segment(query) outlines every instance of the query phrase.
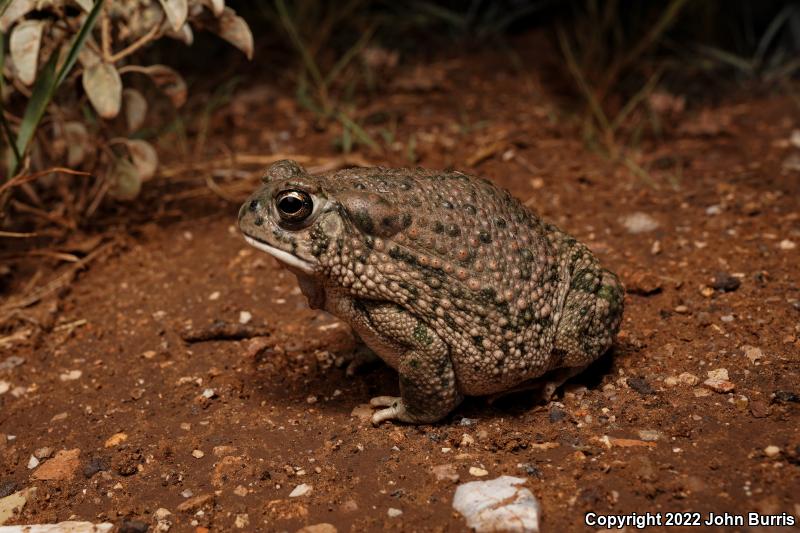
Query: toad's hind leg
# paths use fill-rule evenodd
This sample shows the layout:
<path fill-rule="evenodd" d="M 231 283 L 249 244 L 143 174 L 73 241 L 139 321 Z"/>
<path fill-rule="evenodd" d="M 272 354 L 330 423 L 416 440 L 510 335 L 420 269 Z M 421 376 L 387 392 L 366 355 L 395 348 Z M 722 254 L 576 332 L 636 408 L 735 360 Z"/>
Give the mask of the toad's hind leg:
<path fill-rule="evenodd" d="M 570 287 L 565 299 L 554 342 L 551 369 L 570 367 L 584 367 L 606 352 L 611 345 L 621 323 L 623 307 L 623 287 L 615 274 L 599 267 L 595 260 L 572 274 Z"/>
<path fill-rule="evenodd" d="M 430 328 L 405 310 L 393 304 L 367 302 L 362 305 L 371 327 L 381 337 L 392 340 L 403 348 L 396 360 L 396 366 L 399 374 L 401 397 L 378 397 L 372 399 L 371 405 L 384 408 L 375 412 L 372 418 L 374 424 L 393 419 L 411 423 L 430 423 L 441 419 L 454 409 L 463 399 L 457 388 L 455 372 L 450 358 L 448 345 Z"/>

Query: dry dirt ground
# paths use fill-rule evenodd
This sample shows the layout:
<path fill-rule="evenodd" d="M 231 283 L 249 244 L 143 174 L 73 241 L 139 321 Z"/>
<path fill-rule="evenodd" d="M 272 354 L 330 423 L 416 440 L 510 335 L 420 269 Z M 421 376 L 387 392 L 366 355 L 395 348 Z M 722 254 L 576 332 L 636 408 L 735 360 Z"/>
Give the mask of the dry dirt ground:
<path fill-rule="evenodd" d="M 671 511 L 800 514 L 800 140 L 800 106 L 779 94 L 729 97 L 712 106 L 686 109 L 666 118 L 667 138 L 661 143 L 642 143 L 639 162 L 649 173 L 640 175 L 587 149 L 574 122 L 561 114 L 539 71 L 515 72 L 501 56 L 455 57 L 405 70 L 410 82 L 393 86 L 370 104 L 369 131 L 392 130 L 384 155 L 360 149 L 359 157 L 373 164 L 454 167 L 489 177 L 589 245 L 628 285 L 624 325 L 613 350 L 560 393 L 557 402 L 539 406 L 521 393 L 492 404 L 474 397 L 436 425 L 368 424 L 363 406 L 373 395 L 398 393 L 397 376 L 382 364 L 365 368 L 349 379 L 337 362 L 353 343 L 347 327 L 307 306 L 292 275 L 242 241 L 235 226 L 238 204 L 255 180 L 236 190 L 234 201 L 224 201 L 208 190 L 165 179 L 147 185 L 139 204 L 103 215 L 94 235 L 76 235 L 73 254 L 96 250 L 72 282 L 16 314 L 0 352 L 0 496 L 36 486 L 15 524 L 80 520 L 113 522 L 126 532 L 171 525 L 170 531 L 295 531 L 307 525 L 330 523 L 339 531 L 463 531 L 466 525 L 450 505 L 458 483 L 507 475 L 521 476 L 542 505 L 542 531 L 581 531 L 586 512 L 621 514 Z M 296 108 L 290 94 L 267 83 L 242 86 L 231 104 L 215 113 L 208 145 L 263 156 L 280 153 L 335 159 L 331 133 L 313 129 L 313 117 Z M 33 265 L 19 262 L 4 296 L 6 304 L 75 266 L 40 259 Z M 794 528 L 745 527 L 718 530 L 798 531 Z M 311 488 L 305 495 L 289 497 L 303 483 Z"/>

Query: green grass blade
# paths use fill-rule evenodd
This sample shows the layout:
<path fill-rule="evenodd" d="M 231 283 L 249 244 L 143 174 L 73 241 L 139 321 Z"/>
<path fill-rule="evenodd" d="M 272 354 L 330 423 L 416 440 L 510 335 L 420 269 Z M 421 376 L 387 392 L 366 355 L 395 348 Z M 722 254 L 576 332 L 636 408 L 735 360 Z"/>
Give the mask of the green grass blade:
<path fill-rule="evenodd" d="M 365 130 L 343 112 L 339 112 L 337 118 L 345 129 L 349 129 L 359 142 L 378 152 L 381 151 L 379 146 Z"/>
<path fill-rule="evenodd" d="M 98 0 L 88 15 L 81 28 L 71 44 L 64 62 L 60 69 L 56 72 L 56 67 L 59 55 L 57 51 L 53 52 L 49 60 L 38 76 L 21 122 L 17 138 L 17 150 L 20 155 L 24 156 L 39 123 L 59 86 L 67 76 L 77 60 L 78 54 L 90 34 L 93 27 L 102 8 L 104 0 Z M 18 158 L 10 175 L 16 174 L 22 159 Z"/>
<path fill-rule="evenodd" d="M 312 78 L 319 89 L 324 86 L 324 81 L 317 64 L 310 52 L 307 45 L 302 40 L 283 0 L 275 0 L 275 5 L 280 19 L 292 42 L 300 54 L 306 69 Z"/>

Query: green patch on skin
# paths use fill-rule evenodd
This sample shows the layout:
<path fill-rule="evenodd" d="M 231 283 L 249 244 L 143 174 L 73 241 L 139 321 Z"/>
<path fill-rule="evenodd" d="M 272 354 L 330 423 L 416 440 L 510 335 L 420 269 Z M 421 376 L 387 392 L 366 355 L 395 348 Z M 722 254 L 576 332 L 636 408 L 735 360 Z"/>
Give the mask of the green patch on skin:
<path fill-rule="evenodd" d="M 416 369 L 418 368 L 420 364 L 418 360 L 416 359 L 410 359 L 409 362 L 409 366 L 414 369 Z"/>
<path fill-rule="evenodd" d="M 533 323 L 535 316 L 531 306 L 526 306 L 521 312 L 519 316 L 520 321 L 525 327 Z"/>
<path fill-rule="evenodd" d="M 589 269 L 585 269 L 574 274 L 570 284 L 570 289 L 575 290 L 580 290 L 589 293 L 595 292 L 598 278 L 593 270 Z"/>
<path fill-rule="evenodd" d="M 429 346 L 433 341 L 433 337 L 429 333 L 428 329 L 425 325 L 421 323 L 417 323 L 413 331 L 412 335 L 415 340 L 421 345 L 425 346 Z"/>
<path fill-rule="evenodd" d="M 389 250 L 389 256 L 394 259 L 403 261 L 412 266 L 415 266 L 417 263 L 416 257 L 411 253 L 402 248 L 395 246 Z"/>
<path fill-rule="evenodd" d="M 519 253 L 525 262 L 532 262 L 534 258 L 534 254 L 528 249 L 524 248 L 519 251 Z"/>
<path fill-rule="evenodd" d="M 609 302 L 609 309 L 613 312 L 619 309 L 622 303 L 622 292 L 618 285 L 606 284 L 608 285 L 602 285 L 597 292 L 597 297 L 605 300 Z"/>
<path fill-rule="evenodd" d="M 402 281 L 400 282 L 399 283 L 400 287 L 405 290 L 410 294 L 412 298 L 416 299 L 419 295 L 419 291 L 418 288 L 406 282 Z"/>
<path fill-rule="evenodd" d="M 434 276 L 427 276 L 425 279 L 425 283 L 432 289 L 438 289 L 442 287 L 442 281 L 436 277 Z"/>

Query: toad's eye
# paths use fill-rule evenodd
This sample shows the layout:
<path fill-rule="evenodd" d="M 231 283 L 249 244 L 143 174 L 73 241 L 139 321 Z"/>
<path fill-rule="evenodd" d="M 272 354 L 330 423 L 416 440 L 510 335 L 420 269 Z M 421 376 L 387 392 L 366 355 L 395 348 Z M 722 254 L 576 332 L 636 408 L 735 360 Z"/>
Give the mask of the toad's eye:
<path fill-rule="evenodd" d="M 298 223 L 303 221 L 310 216 L 313 210 L 313 202 L 311 197 L 307 192 L 296 190 L 283 190 L 275 197 L 275 205 L 282 220 L 287 222 Z"/>

